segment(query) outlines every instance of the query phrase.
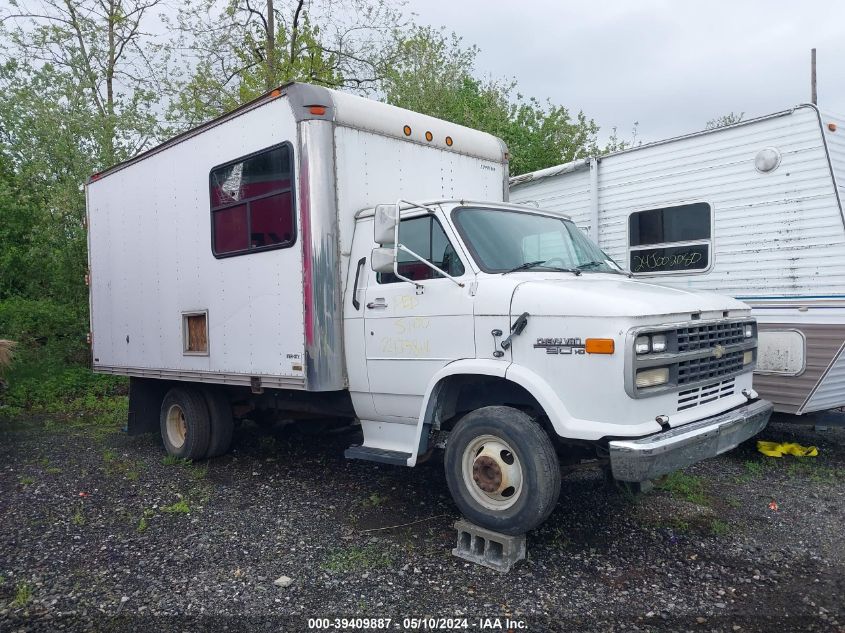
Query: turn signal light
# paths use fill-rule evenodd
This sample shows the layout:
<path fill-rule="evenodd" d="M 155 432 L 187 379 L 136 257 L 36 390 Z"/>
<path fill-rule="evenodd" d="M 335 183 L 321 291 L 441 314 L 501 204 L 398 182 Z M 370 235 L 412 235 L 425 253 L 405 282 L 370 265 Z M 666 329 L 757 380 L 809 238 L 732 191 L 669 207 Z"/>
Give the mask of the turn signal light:
<path fill-rule="evenodd" d="M 588 338 L 585 342 L 585 348 L 587 353 L 596 354 L 613 354 L 615 350 L 615 344 L 613 339 L 606 339 Z"/>
<path fill-rule="evenodd" d="M 313 105 L 309 107 L 310 113 L 314 115 L 326 115 L 326 107 L 318 105 Z"/>

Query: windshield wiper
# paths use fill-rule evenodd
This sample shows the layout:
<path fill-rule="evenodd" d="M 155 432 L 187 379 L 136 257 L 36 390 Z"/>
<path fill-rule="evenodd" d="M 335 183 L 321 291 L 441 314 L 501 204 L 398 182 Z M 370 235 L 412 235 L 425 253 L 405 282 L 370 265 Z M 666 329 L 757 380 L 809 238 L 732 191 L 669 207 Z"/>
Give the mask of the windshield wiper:
<path fill-rule="evenodd" d="M 569 272 L 575 274 L 576 276 L 581 274 L 581 271 L 575 268 L 568 268 L 546 265 L 544 260 L 534 261 L 526 262 L 502 273 L 506 274 L 523 270 L 527 270 L 533 268 L 544 268 L 550 270 L 562 272 Z"/>
<path fill-rule="evenodd" d="M 606 271 L 600 271 L 603 272 L 608 272 L 616 274 L 628 275 L 621 271 L 613 269 L 612 267 L 600 261 L 591 261 L 586 263 L 578 265 L 577 268 L 581 270 L 591 269 L 600 266 L 607 266 L 608 270 Z"/>

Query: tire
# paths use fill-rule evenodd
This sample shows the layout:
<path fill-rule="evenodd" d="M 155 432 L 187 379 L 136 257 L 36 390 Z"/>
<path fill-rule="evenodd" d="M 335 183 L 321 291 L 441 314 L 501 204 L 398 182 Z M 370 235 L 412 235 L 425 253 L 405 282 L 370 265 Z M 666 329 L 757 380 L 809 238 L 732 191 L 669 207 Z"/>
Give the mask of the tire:
<path fill-rule="evenodd" d="M 210 426 L 209 410 L 201 391 L 190 387 L 176 387 L 167 392 L 162 402 L 160 417 L 160 429 L 165 448 L 170 455 L 191 460 L 203 459 L 209 446 Z"/>
<path fill-rule="evenodd" d="M 477 525 L 509 535 L 522 534 L 539 526 L 553 510 L 560 494 L 561 476 L 559 462 L 552 442 L 541 426 L 524 412 L 505 406 L 490 406 L 473 411 L 465 416 L 456 424 L 447 441 L 444 464 L 448 487 L 456 504 L 466 518 Z"/>
<path fill-rule="evenodd" d="M 218 457 L 227 453 L 230 447 L 234 429 L 234 421 L 231 404 L 223 393 L 218 389 L 208 388 L 202 389 L 209 413 L 210 425 L 210 434 L 206 458 Z"/>

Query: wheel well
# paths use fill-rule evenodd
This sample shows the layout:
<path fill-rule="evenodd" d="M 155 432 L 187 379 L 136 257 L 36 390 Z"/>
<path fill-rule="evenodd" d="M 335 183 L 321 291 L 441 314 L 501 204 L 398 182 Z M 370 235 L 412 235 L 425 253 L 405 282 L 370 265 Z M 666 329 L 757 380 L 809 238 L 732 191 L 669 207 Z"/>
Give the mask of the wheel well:
<path fill-rule="evenodd" d="M 466 413 L 485 406 L 508 406 L 524 411 L 539 421 L 548 432 L 550 428 L 547 416 L 539 402 L 521 385 L 500 377 L 483 375 L 464 375 L 447 376 L 436 385 L 429 407 L 428 420 L 435 429 L 447 431 Z"/>

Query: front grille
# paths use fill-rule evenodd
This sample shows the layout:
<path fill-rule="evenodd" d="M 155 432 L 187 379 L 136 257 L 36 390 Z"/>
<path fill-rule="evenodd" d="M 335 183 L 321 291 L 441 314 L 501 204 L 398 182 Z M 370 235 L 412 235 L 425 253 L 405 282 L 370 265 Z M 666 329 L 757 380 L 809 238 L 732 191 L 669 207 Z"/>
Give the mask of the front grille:
<path fill-rule="evenodd" d="M 744 334 L 745 323 L 739 322 L 731 322 L 729 323 L 719 323 L 681 328 L 677 330 L 677 338 L 678 352 L 692 351 L 709 348 L 718 344 L 724 346 L 740 343 L 746 340 Z"/>
<path fill-rule="evenodd" d="M 700 387 L 690 389 L 679 392 L 678 397 L 678 405 L 677 410 L 681 411 L 714 401 L 734 394 L 735 390 L 735 378 L 731 378 L 723 381 Z"/>
<path fill-rule="evenodd" d="M 727 375 L 740 371 L 743 367 L 743 351 L 735 351 L 726 354 L 719 359 L 712 357 L 694 359 L 678 362 L 677 384 L 682 385 Z"/>
<path fill-rule="evenodd" d="M 682 392 L 728 380 L 739 374 L 752 371 L 756 357 L 757 337 L 756 323 L 750 319 L 726 320 L 720 321 L 692 321 L 671 326 L 641 328 L 630 333 L 632 348 L 627 352 L 632 355 L 631 372 L 626 378 L 626 391 L 634 398 L 646 397 L 659 394 L 672 389 Z M 637 388 L 636 381 L 640 372 L 659 368 L 668 370 L 668 380 L 663 384 Z M 660 352 L 652 350 L 637 354 L 634 347 L 641 338 L 647 338 L 650 348 L 660 342 Z M 679 410 L 700 404 L 697 394 L 692 405 L 685 400 L 679 403 Z M 750 328 L 750 336 L 745 335 Z"/>

